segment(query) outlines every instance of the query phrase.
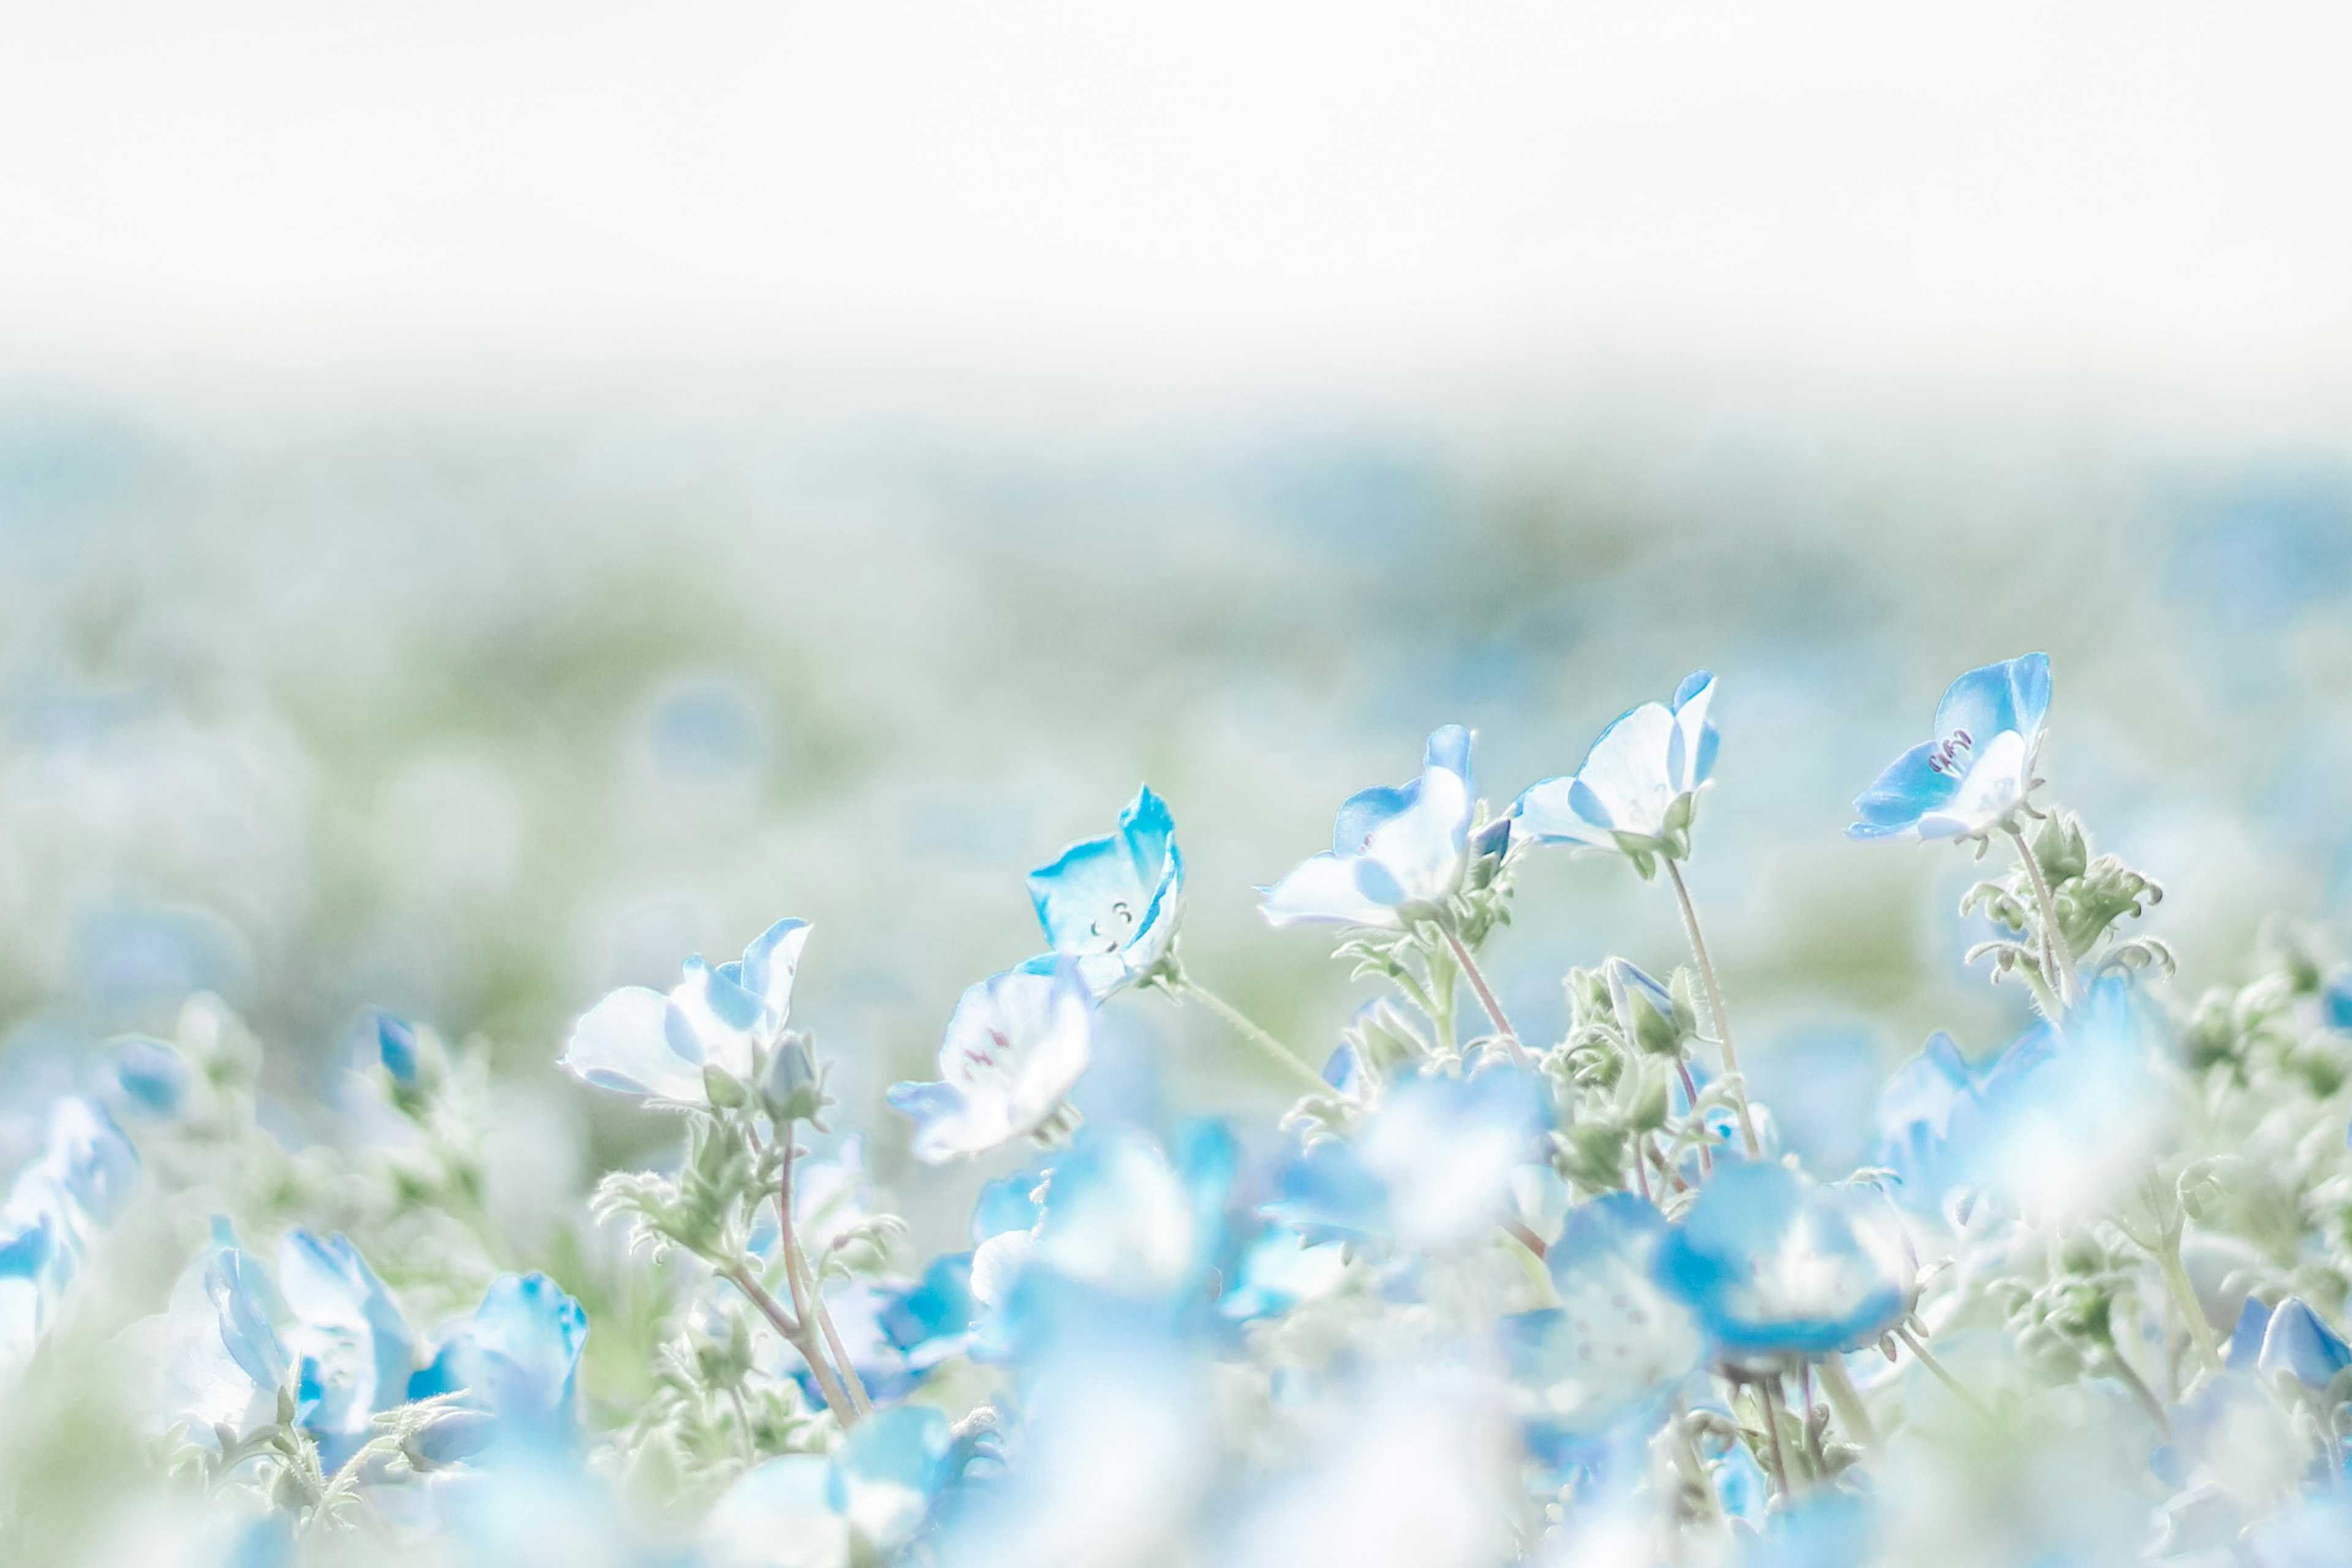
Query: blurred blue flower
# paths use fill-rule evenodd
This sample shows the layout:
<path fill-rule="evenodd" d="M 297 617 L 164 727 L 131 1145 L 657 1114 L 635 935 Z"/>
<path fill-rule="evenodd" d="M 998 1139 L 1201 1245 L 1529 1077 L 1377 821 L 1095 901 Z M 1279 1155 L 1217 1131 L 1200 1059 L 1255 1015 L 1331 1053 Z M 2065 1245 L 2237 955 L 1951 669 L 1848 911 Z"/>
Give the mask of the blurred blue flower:
<path fill-rule="evenodd" d="M 2230 1343 L 2229 1363 L 2233 1370 L 2256 1370 L 2267 1382 L 2288 1376 L 2314 1392 L 2326 1392 L 2337 1374 L 2352 1364 L 2352 1347 L 2300 1298 L 2287 1297 L 2273 1309 L 2251 1295 L 2245 1301 Z"/>
<path fill-rule="evenodd" d="M 702 1560 L 714 1568 L 848 1568 L 852 1563 L 877 1563 L 908 1545 L 919 1531 L 948 1476 L 952 1436 L 944 1413 L 924 1405 L 902 1405 L 876 1412 L 850 1432 L 831 1458 L 796 1454 L 768 1460 L 744 1474 L 716 1503 L 701 1534 Z"/>
<path fill-rule="evenodd" d="M 1659 1271 L 1670 1289 L 1695 1309 L 1712 1340 L 1737 1356 L 1818 1355 L 1861 1348 L 1892 1329 L 1908 1311 L 1917 1268 L 1908 1240 L 1884 1195 L 1866 1188 L 1820 1188 L 1780 1164 L 1751 1163 L 1721 1166 L 1659 1249 Z"/>
<path fill-rule="evenodd" d="M 1284 1171 L 1281 1198 L 1261 1205 L 1260 1213 L 1314 1241 L 1380 1239 L 1418 1251 L 1442 1250 L 1469 1242 L 1511 1214 L 1516 1173 L 1537 1158 L 1544 1121 L 1540 1090 L 1529 1075 L 1507 1062 L 1484 1062 L 1462 1077 L 1433 1070 L 1397 1079 L 1360 1133 L 1349 1142 L 1325 1141 L 1301 1152 Z"/>
<path fill-rule="evenodd" d="M 462 1393 L 469 1405 L 492 1412 L 500 1422 L 502 1438 L 511 1436 L 528 1443 L 562 1445 L 571 1439 L 576 1372 L 589 1326 L 581 1306 L 545 1275 L 505 1275 L 491 1282 L 478 1310 L 445 1333 L 432 1363 L 411 1377 L 406 1393 L 411 1400 Z"/>
<path fill-rule="evenodd" d="M 975 1255 L 971 1289 L 986 1309 L 977 1328 L 980 1352 L 989 1360 L 1024 1360 L 1045 1351 L 1068 1333 L 1096 1333 L 1122 1323 L 1150 1339 L 1202 1323 L 1225 1240 L 1225 1205 L 1234 1181 L 1237 1149 L 1222 1124 L 1203 1121 L 1181 1131 L 1172 1160 L 1150 1136 L 1128 1128 L 1088 1129 L 1051 1170 L 1035 1226 L 992 1237 Z"/>
<path fill-rule="evenodd" d="M 940 1081 L 898 1083 L 887 1091 L 889 1104 L 916 1119 L 914 1152 L 919 1160 L 935 1164 L 983 1152 L 1037 1130 L 1058 1112 L 1092 1058 L 1094 999 L 1076 961 L 1063 955 L 1048 975 L 1019 970 L 999 974 L 966 989 L 950 1019 L 939 1052 Z"/>
<path fill-rule="evenodd" d="M 419 1042 L 414 1026 L 390 1014 L 378 1011 L 369 1014 L 363 1025 L 363 1050 L 373 1047 L 371 1053 L 396 1085 L 411 1089 L 417 1084 L 420 1068 Z"/>
<path fill-rule="evenodd" d="M 1740 1568 L 1859 1568 L 1876 1560 L 1877 1525 L 1869 1498 L 1822 1488 L 1808 1494 L 1801 1503 L 1770 1519 L 1760 1537 L 1751 1542 L 1740 1559 Z"/>
<path fill-rule="evenodd" d="M 1881 1090 L 1874 1114 L 1876 1141 L 1869 1163 L 1895 1173 L 1899 1184 L 1897 1196 L 1908 1205 L 1932 1211 L 1939 1207 L 1947 1194 L 1974 1181 L 1972 1141 L 1982 1136 L 1982 1079 L 1947 1034 L 1939 1032 L 1929 1037 L 1921 1053 L 1900 1067 Z"/>
<path fill-rule="evenodd" d="M 1670 1232 L 1665 1219 L 1649 1201 L 1631 1194 L 1610 1194 L 1573 1207 L 1548 1260 L 1559 1305 L 1504 1319 L 1499 1325 L 1533 1450 L 1544 1453 L 1563 1438 L 1593 1438 L 1628 1418 L 1648 1424 L 1706 1354 L 1706 1338 L 1690 1308 L 1665 1289 L 1657 1271 L 1661 1246 Z"/>
<path fill-rule="evenodd" d="M 2127 979 L 2112 975 L 2099 981 L 2060 1026 L 2039 1022 L 1980 1071 L 1969 1066 L 1946 1036 L 1933 1037 L 1921 1055 L 1899 1069 L 1882 1092 L 1877 1111 L 1877 1163 L 1897 1173 L 1906 1205 L 1929 1211 L 1959 1196 L 1989 1194 L 2020 1212 L 2083 1211 L 2129 1173 L 2131 1157 L 2157 1130 L 2161 1089 L 2155 1076 L 2157 1019 Z"/>
<path fill-rule="evenodd" d="M 215 1426 L 225 1424 L 241 1434 L 275 1418 L 276 1395 L 294 1383 L 294 1362 L 277 1329 L 288 1314 L 260 1262 L 238 1247 L 226 1220 L 215 1220 L 211 1240 L 184 1272 L 159 1322 L 162 1390 L 158 1414 L 166 1421 L 186 1421 L 197 1441 L 210 1441 Z"/>
<path fill-rule="evenodd" d="M 1308 921 L 1380 928 L 1398 928 L 1412 909 L 1443 905 L 1459 887 L 1468 858 L 1470 826 L 1475 807 L 1472 731 L 1455 724 L 1435 731 L 1428 739 L 1422 776 L 1405 786 L 1367 788 L 1344 803 L 1335 820 L 1332 849 L 1309 858 L 1272 888 L 1261 889 L 1263 914 L 1276 928 Z"/>
<path fill-rule="evenodd" d="M 1166 803 L 1146 786 L 1122 812 L 1117 832 L 1072 845 L 1054 862 L 1029 874 L 1027 882 L 1039 919 L 1055 952 L 1075 958 L 1095 997 L 1101 997 L 1154 970 L 1168 958 L 1181 912 L 1184 868 Z M 1038 963 L 1051 966 L 1051 955 Z"/>
<path fill-rule="evenodd" d="M 394 1298 L 354 1247 L 341 1235 L 326 1239 L 299 1229 L 281 1240 L 278 1259 L 278 1292 L 293 1319 L 282 1339 L 297 1371 L 298 1421 L 319 1440 L 322 1463 L 332 1470 L 370 1436 L 373 1415 L 406 1402 L 415 1360 L 414 1341 Z"/>
<path fill-rule="evenodd" d="M 2052 688 L 2047 655 L 2036 653 L 1969 671 L 1952 683 L 1938 704 L 1932 738 L 1901 755 L 1854 804 L 1859 819 L 1847 830 L 1856 839 L 1981 837 L 2004 823 L 2037 783 L 2034 774 Z"/>
<path fill-rule="evenodd" d="M 1703 669 L 1688 676 L 1678 688 L 1670 705 L 1647 701 L 1614 720 L 1593 743 L 1577 774 L 1543 780 L 1521 793 L 1510 814 L 1520 830 L 1546 842 L 1681 857 L 1686 853 L 1690 803 L 1713 773 L 1718 733 L 1708 715 L 1715 682 Z"/>
<path fill-rule="evenodd" d="M 747 947 L 741 960 L 712 968 L 698 954 L 686 963 L 683 980 L 667 995 L 642 986 L 623 987 L 608 994 L 577 1021 L 560 1064 L 585 1082 L 620 1092 L 689 1104 L 706 1103 L 705 1067 L 717 1068 L 748 1084 L 759 1053 L 772 1045 L 787 1021 L 794 974 L 811 928 L 806 921 L 790 919 L 777 921 Z"/>
<path fill-rule="evenodd" d="M 131 1037 L 117 1041 L 110 1053 L 111 1076 L 122 1103 L 137 1113 L 163 1118 L 177 1116 L 193 1084 L 193 1072 L 186 1060 L 173 1045 L 146 1037 Z"/>

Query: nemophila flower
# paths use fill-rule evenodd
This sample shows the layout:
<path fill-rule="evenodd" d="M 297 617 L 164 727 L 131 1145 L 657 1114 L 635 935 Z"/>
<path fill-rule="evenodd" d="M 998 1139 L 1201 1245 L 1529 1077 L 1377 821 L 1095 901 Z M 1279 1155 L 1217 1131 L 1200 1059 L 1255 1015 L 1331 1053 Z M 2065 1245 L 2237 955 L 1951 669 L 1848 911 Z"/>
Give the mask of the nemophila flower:
<path fill-rule="evenodd" d="M 1261 1213 L 1314 1241 L 1378 1239 L 1415 1250 L 1444 1250 L 1475 1239 L 1514 1213 L 1517 1173 L 1536 1157 L 1543 1118 L 1540 1092 L 1529 1076 L 1507 1063 L 1495 1063 L 1458 1077 L 1433 1070 L 1396 1079 L 1360 1133 L 1349 1142 L 1323 1142 L 1296 1156 L 1284 1173 L 1281 1199 L 1261 1205 Z"/>
<path fill-rule="evenodd" d="M 2038 782 L 2034 774 L 2051 690 L 2048 656 L 2035 653 L 1969 671 L 1952 683 L 1938 704 L 1932 738 L 1902 754 L 1854 804 L 1859 819 L 1847 829 L 1854 839 L 1981 837 L 2007 824 Z"/>
<path fill-rule="evenodd" d="M 1167 960 L 1176 933 L 1183 885 L 1183 865 L 1168 805 L 1147 786 L 1124 808 L 1115 833 L 1071 845 L 1055 861 L 1031 873 L 1026 880 L 1039 920 L 1055 953 L 1075 958 L 1092 993 L 1098 998 L 1156 970 Z M 1050 968 L 1051 955 L 1038 963 Z"/>
<path fill-rule="evenodd" d="M 1440 908 L 1460 887 L 1470 852 L 1469 831 L 1475 807 L 1472 731 L 1455 724 L 1433 731 L 1426 743 L 1423 772 L 1412 784 L 1363 790 L 1344 803 L 1335 820 L 1332 849 L 1312 857 L 1263 893 L 1262 910 L 1276 928 L 1309 921 L 1375 928 L 1399 928 L 1413 910 Z"/>
<path fill-rule="evenodd" d="M 926 1405 L 902 1405 L 875 1413 L 850 1432 L 832 1458 L 794 1454 L 766 1461 L 742 1475 L 713 1508 L 701 1536 L 703 1559 L 714 1568 L 849 1568 L 850 1563 L 877 1562 L 906 1546 L 919 1532 L 948 1476 L 952 1437 L 945 1413 Z"/>
<path fill-rule="evenodd" d="M 1707 1340 L 1690 1307 L 1665 1289 L 1658 1274 L 1659 1248 L 1670 1232 L 1665 1219 L 1649 1201 L 1631 1194 L 1611 1194 L 1572 1208 L 1548 1262 L 1559 1305 L 1504 1319 L 1497 1328 L 1507 1349 L 1532 1449 L 1545 1454 L 1565 1439 L 1593 1438 L 1622 1421 L 1652 1416 L 1704 1358 Z"/>
<path fill-rule="evenodd" d="M 1518 830 L 1541 841 L 1619 850 L 1642 861 L 1652 856 L 1687 858 L 1688 831 L 1696 794 L 1712 775 L 1718 734 L 1709 714 L 1715 679 L 1703 669 L 1684 679 L 1670 704 L 1646 702 L 1626 712 L 1604 730 L 1574 775 L 1543 780 L 1522 793 L 1510 812 Z"/>
<path fill-rule="evenodd" d="M 282 1239 L 278 1256 L 278 1290 L 292 1318 L 281 1340 L 294 1361 L 297 1375 L 298 1421 L 320 1441 L 322 1461 L 331 1468 L 360 1446 L 371 1433 L 373 1415 L 406 1402 L 415 1363 L 414 1342 L 397 1304 L 371 1268 L 344 1237 L 321 1238 L 307 1231 L 294 1231 Z"/>
<path fill-rule="evenodd" d="M 1038 1130 L 1064 1110 L 1066 1095 L 1085 1072 L 1093 1051 L 1094 998 L 1075 960 L 1063 956 L 1049 974 L 1013 970 L 974 984 L 962 994 L 949 1023 L 939 1054 L 940 1081 L 898 1083 L 887 1090 L 889 1103 L 916 1120 L 913 1151 L 919 1160 L 935 1164 L 987 1152 Z"/>
<path fill-rule="evenodd" d="M 1750 1163 L 1721 1167 L 1659 1248 L 1659 1276 L 1672 1291 L 1691 1306 L 1712 1340 L 1733 1356 L 1820 1355 L 1870 1344 L 1902 1321 L 1909 1309 L 1917 1268 L 1908 1242 L 1885 1197 L 1869 1188 L 1819 1188 L 1780 1164 Z"/>
<path fill-rule="evenodd" d="M 2229 1347 L 2229 1363 L 2233 1370 L 2254 1370 L 2268 1383 L 2287 1376 L 2313 1392 L 2326 1393 L 2340 1373 L 2352 1366 L 2352 1347 L 2301 1299 L 2288 1296 L 2273 1309 L 2251 1296 L 2245 1301 Z"/>
<path fill-rule="evenodd" d="M 759 1055 L 775 1044 L 787 1020 L 794 974 L 810 931 L 807 921 L 780 920 L 748 946 L 741 960 L 711 967 L 698 954 L 687 963 L 681 983 L 667 994 L 636 985 L 614 990 L 579 1019 L 570 1038 L 561 1064 L 587 1083 L 620 1092 L 687 1104 L 707 1104 L 707 1069 L 721 1070 L 740 1084 L 750 1084 Z"/>
<path fill-rule="evenodd" d="M 1224 1205 L 1234 1179 L 1237 1151 L 1229 1132 L 1214 1122 L 1202 1122 L 1182 1130 L 1173 1160 L 1153 1138 L 1132 1129 L 1087 1130 L 1051 1169 L 1034 1226 L 989 1238 L 974 1256 L 971 1289 L 986 1310 L 977 1329 L 982 1352 L 992 1360 L 1031 1356 L 1065 1332 L 1128 1321 L 1157 1332 L 1181 1322 L 1207 1302 L 1224 1240 Z"/>
<path fill-rule="evenodd" d="M 142 1335 L 155 1354 L 161 1390 L 154 1407 L 163 1422 L 184 1422 L 196 1441 L 210 1441 L 215 1426 L 226 1425 L 239 1434 L 275 1420 L 278 1391 L 292 1389 L 295 1363 L 277 1329 L 288 1313 L 260 1262 L 236 1246 L 226 1221 L 215 1221 L 213 1239 L 182 1274 L 160 1319 L 150 1321 Z"/>
<path fill-rule="evenodd" d="M 1878 1111 L 1878 1162 L 1898 1173 L 1908 1203 L 1930 1209 L 1961 1194 L 1988 1195 L 2029 1216 L 2088 1213 L 2133 1175 L 2137 1159 L 2161 1130 L 2162 1088 L 2156 1075 L 2156 1018 L 2127 980 L 2112 975 L 2093 985 L 2085 1000 L 2057 1025 L 2038 1023 L 1981 1071 L 1972 1068 L 1946 1037 L 1938 1036 L 1882 1090 Z"/>
<path fill-rule="evenodd" d="M 171 1044 L 145 1037 L 131 1037 L 117 1042 L 110 1053 L 111 1078 L 121 1103 L 134 1113 L 161 1118 L 178 1116 L 193 1086 L 193 1071 L 184 1056 Z"/>
<path fill-rule="evenodd" d="M 362 1047 L 384 1069 L 394 1084 L 402 1088 L 415 1088 L 418 1082 L 422 1065 L 420 1045 L 415 1029 L 407 1023 L 389 1014 L 379 1011 L 368 1015 L 362 1028 Z"/>
<path fill-rule="evenodd" d="M 490 1284 L 478 1310 L 446 1331 L 431 1363 L 413 1375 L 406 1390 L 411 1399 L 461 1393 L 467 1405 L 491 1413 L 499 1419 L 501 1437 L 511 1436 L 527 1443 L 563 1443 L 571 1435 L 575 1377 L 589 1324 L 580 1304 L 543 1274 L 501 1276 Z"/>
<path fill-rule="evenodd" d="M 1343 1242 L 1310 1243 L 1287 1226 L 1269 1226 L 1243 1250 L 1233 1283 L 1218 1297 L 1218 1314 L 1237 1323 L 1280 1316 L 1304 1303 L 1321 1300 L 1338 1291 L 1345 1282 L 1349 1266 Z"/>

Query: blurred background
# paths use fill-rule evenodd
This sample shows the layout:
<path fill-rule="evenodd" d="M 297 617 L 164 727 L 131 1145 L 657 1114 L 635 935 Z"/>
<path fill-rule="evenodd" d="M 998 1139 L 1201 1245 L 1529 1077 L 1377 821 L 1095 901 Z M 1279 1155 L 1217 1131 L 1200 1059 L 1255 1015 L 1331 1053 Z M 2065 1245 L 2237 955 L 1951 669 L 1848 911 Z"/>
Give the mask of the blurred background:
<path fill-rule="evenodd" d="M 1937 1026 L 1982 1054 L 2028 1016 L 1963 968 L 1965 853 L 1845 842 L 1849 800 L 1927 726 L 1953 674 L 2035 647 L 2053 656 L 2053 795 L 2170 892 L 2150 926 L 2178 945 L 2186 994 L 2244 964 L 2258 918 L 2340 919 L 2352 889 L 2352 112 L 2338 79 L 2352 19 L 2320 6 L 1985 5 L 1942 17 L 1870 5 L 0 5 L 0 1154 L 28 1148 L 39 1108 L 112 1032 L 163 1028 L 191 988 L 217 990 L 269 1041 L 283 1116 L 298 1128 L 369 1005 L 487 1042 L 521 1118 L 592 1166 L 635 1159 L 669 1132 L 553 1071 L 570 1020 L 615 984 L 668 984 L 688 953 L 729 954 L 779 915 L 817 922 L 797 996 L 878 1171 L 914 1202 L 968 1178 L 912 1173 L 879 1089 L 928 1066 L 958 991 L 1041 946 L 1021 879 L 1150 784 L 1172 802 L 1192 876 L 1184 948 L 1193 971 L 1319 1060 L 1360 996 L 1318 931 L 1265 931 L 1252 892 L 1324 844 L 1341 797 L 1412 776 L 1430 728 L 1471 723 L 1489 801 L 1573 767 L 1607 720 L 1711 667 L 1724 743 L 1692 876 L 1764 1094 L 1820 1170 L 1861 1158 L 1875 1086 Z M 1619 862 L 1534 860 L 1492 967 L 1525 1033 L 1562 1028 L 1561 973 L 1615 950 L 1664 971 L 1682 955 L 1671 904 Z M 1108 1083 L 1206 1108 L 1270 1105 L 1280 1091 L 1203 1016 L 1129 995 L 1111 1005 Z"/>

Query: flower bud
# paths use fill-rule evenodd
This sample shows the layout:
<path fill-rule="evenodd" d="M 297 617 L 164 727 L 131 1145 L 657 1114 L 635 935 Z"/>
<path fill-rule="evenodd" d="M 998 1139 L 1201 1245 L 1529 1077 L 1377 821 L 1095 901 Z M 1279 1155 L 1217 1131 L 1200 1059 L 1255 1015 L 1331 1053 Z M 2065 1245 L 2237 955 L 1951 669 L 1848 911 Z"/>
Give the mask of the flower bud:
<path fill-rule="evenodd" d="M 703 1068 L 705 1094 L 710 1104 L 720 1109 L 738 1109 L 749 1103 L 750 1096 L 744 1085 L 738 1079 L 716 1065 L 706 1063 Z"/>
<path fill-rule="evenodd" d="M 798 1033 L 787 1032 L 779 1038 L 768 1062 L 761 1088 L 762 1105 L 772 1121 L 781 1127 L 795 1121 L 813 1120 L 822 1108 L 821 1088 L 806 1039 Z"/>

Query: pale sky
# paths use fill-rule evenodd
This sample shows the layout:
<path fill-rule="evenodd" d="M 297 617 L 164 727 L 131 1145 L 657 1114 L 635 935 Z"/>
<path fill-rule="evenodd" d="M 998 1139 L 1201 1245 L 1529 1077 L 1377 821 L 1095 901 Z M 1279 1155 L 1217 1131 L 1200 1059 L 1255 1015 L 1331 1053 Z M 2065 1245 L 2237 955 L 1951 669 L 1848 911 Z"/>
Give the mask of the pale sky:
<path fill-rule="evenodd" d="M 1044 359 L 1267 361 L 1334 353 L 1475 355 L 1591 339 L 1885 355 L 2105 352 L 2352 360 L 2352 9 L 2324 5 L 1475 4 L 833 0 L 828 4 L 331 0 L 142 5 L 0 2 L 0 351 L 67 356 L 150 351 L 299 360 L 438 352 L 1017 353 Z"/>

